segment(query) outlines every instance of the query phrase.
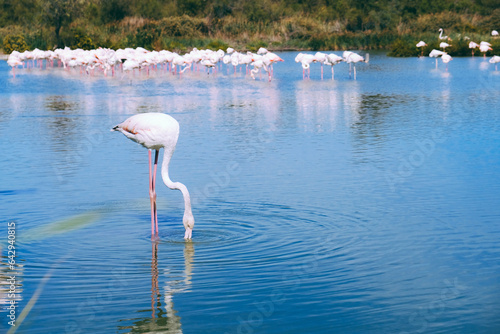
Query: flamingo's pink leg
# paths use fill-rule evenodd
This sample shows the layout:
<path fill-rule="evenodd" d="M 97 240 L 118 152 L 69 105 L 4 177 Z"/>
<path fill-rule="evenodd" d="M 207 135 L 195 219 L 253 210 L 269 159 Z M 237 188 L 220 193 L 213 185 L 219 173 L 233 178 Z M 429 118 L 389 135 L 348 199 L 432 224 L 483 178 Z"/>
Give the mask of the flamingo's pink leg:
<path fill-rule="evenodd" d="M 158 224 L 157 212 L 156 203 L 156 194 L 155 189 L 156 175 L 158 162 L 159 150 L 156 150 L 155 153 L 154 169 L 153 174 L 152 184 L 154 195 L 155 200 L 154 207 L 154 215 L 156 231 L 156 235 L 158 235 L 159 231 Z"/>
<path fill-rule="evenodd" d="M 148 150 L 149 160 L 149 190 L 151 205 L 151 227 L 152 239 L 156 233 L 155 234 L 156 216 L 156 195 L 154 185 L 154 181 L 155 179 L 153 174 L 152 176 L 152 164 L 151 149 Z M 156 168 L 154 170 L 156 173 Z"/>
<path fill-rule="evenodd" d="M 151 149 L 148 150 L 149 162 L 149 183 L 148 181 L 149 187 L 149 192 L 151 204 L 151 234 L 153 239 L 154 233 L 155 235 L 154 226 L 155 225 L 154 218 L 154 211 L 153 198 L 152 179 L 152 174 L 151 170 L 152 164 L 151 153 Z"/>

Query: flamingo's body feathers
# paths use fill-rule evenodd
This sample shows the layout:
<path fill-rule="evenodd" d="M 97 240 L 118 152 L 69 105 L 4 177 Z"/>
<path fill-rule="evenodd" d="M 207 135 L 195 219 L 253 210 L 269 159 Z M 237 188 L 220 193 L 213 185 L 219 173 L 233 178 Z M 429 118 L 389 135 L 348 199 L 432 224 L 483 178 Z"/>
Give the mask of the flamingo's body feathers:
<path fill-rule="evenodd" d="M 135 115 L 114 127 L 113 130 L 121 132 L 128 138 L 138 143 L 147 148 L 156 150 L 165 147 L 175 147 L 179 133 L 179 124 L 174 118 L 169 115 L 158 113 L 145 113 Z"/>

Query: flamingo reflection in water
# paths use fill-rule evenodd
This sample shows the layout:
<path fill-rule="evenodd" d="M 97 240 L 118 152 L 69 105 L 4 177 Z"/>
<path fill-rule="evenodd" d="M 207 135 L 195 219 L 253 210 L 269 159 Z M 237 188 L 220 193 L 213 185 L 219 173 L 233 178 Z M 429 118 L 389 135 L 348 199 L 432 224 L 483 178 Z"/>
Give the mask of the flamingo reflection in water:
<path fill-rule="evenodd" d="M 192 271 L 193 267 L 192 265 L 194 254 L 194 244 L 190 241 L 184 242 L 184 268 L 180 274 L 178 270 L 168 268 L 163 270 L 163 275 L 159 275 L 163 268 L 158 266 L 159 243 L 153 240 L 152 244 L 151 267 L 151 313 L 146 317 L 142 317 L 130 326 L 119 327 L 122 330 L 126 329 L 133 333 L 152 333 L 183 334 L 181 319 L 174 307 L 173 297 L 189 290 L 191 286 Z M 160 280 L 165 282 L 163 287 L 163 291 L 161 291 Z"/>
<path fill-rule="evenodd" d="M 184 244 L 184 270 L 182 276 L 173 275 L 168 268 L 165 271 L 165 277 L 168 278 L 164 287 L 164 306 L 165 314 L 161 308 L 161 296 L 158 278 L 159 274 L 158 261 L 158 242 L 152 242 L 151 282 L 151 308 L 152 312 L 151 319 L 152 329 L 160 330 L 163 333 L 183 333 L 182 329 L 181 318 L 174 309 L 173 296 L 187 291 L 191 287 L 192 269 L 192 263 L 194 255 L 194 247 L 192 241 L 186 241 Z"/>

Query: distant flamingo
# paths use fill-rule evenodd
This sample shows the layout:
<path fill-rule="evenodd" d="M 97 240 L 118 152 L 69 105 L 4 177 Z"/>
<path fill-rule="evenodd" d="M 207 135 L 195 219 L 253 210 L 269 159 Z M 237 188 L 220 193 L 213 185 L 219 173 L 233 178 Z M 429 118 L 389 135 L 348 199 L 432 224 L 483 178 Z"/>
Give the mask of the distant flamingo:
<path fill-rule="evenodd" d="M 274 74 L 274 71 L 273 64 L 277 62 L 282 62 L 284 61 L 282 58 L 275 54 L 271 52 L 267 52 L 262 58 L 263 63 L 268 67 L 269 71 L 268 72 L 269 76 L 269 80 L 270 82 Z"/>
<path fill-rule="evenodd" d="M 424 49 L 423 47 L 428 45 L 423 41 L 421 41 L 417 43 L 416 46 L 416 47 L 421 48 L 422 52 L 421 50 L 421 56 L 423 56 Z"/>
<path fill-rule="evenodd" d="M 295 60 L 297 63 L 300 62 L 302 66 L 303 70 L 303 79 L 305 79 L 305 70 L 309 71 L 308 72 L 308 77 L 310 80 L 310 65 L 311 63 L 316 61 L 315 57 L 313 55 L 309 54 L 306 54 L 300 53 L 296 56 Z"/>
<path fill-rule="evenodd" d="M 256 73 L 260 73 L 260 69 L 262 68 L 267 72 L 268 72 L 269 77 L 269 81 L 271 81 L 271 76 L 267 67 L 264 63 L 262 59 L 260 59 L 251 63 L 254 67 L 250 72 L 252 79 L 256 80 L 255 79 L 255 75 Z"/>
<path fill-rule="evenodd" d="M 472 57 L 474 57 L 474 49 L 479 47 L 479 44 L 476 43 L 472 41 L 470 42 L 469 43 L 469 48 L 472 49 Z"/>
<path fill-rule="evenodd" d="M 268 50 L 262 47 L 260 47 L 257 52 L 258 55 L 263 55 L 269 52 Z"/>
<path fill-rule="evenodd" d="M 453 58 L 448 54 L 444 54 L 441 56 L 442 62 L 446 64 L 446 71 L 448 71 L 448 64 Z"/>
<path fill-rule="evenodd" d="M 441 27 L 438 31 L 440 32 L 439 37 L 440 40 L 447 40 L 450 38 L 447 36 L 442 36 L 443 32 L 444 32 L 442 28 Z"/>
<path fill-rule="evenodd" d="M 490 63 L 495 64 L 495 71 L 497 71 L 497 63 L 499 63 L 500 61 L 500 56 L 496 56 L 496 55 L 492 57 L 489 61 Z"/>
<path fill-rule="evenodd" d="M 325 65 L 330 65 L 331 67 L 332 76 L 332 80 L 334 80 L 334 70 L 333 66 L 339 63 L 345 59 L 335 54 L 331 53 L 332 54 L 327 55 L 327 58 L 325 62 Z"/>
<path fill-rule="evenodd" d="M 491 45 L 490 43 L 483 41 L 481 41 L 479 47 L 480 50 L 483 54 L 484 59 L 486 57 L 486 53 L 490 50 L 492 50 Z"/>
<path fill-rule="evenodd" d="M 15 68 L 18 66 L 24 66 L 24 62 L 20 60 L 19 53 L 20 52 L 14 51 L 9 56 L 7 61 L 8 65 L 12 67 L 13 76 L 15 79 Z"/>
<path fill-rule="evenodd" d="M 430 52 L 429 57 L 433 57 L 436 58 L 436 70 L 438 67 L 438 62 L 437 57 L 441 56 L 447 53 L 444 52 L 439 50 L 434 49 Z"/>
<path fill-rule="evenodd" d="M 320 52 L 316 52 L 316 53 L 314 56 L 317 62 L 319 62 L 321 66 L 321 80 L 323 80 L 323 66 L 327 60 L 327 55 L 324 53 Z"/>
<path fill-rule="evenodd" d="M 345 51 L 343 55 L 344 55 L 345 61 L 351 65 L 351 63 L 353 63 L 354 71 L 354 80 L 356 80 L 356 68 L 355 64 L 359 62 L 363 62 L 368 63 L 368 59 L 369 55 L 367 53 L 366 55 L 366 59 L 358 54 L 353 52 L 347 51 Z M 347 58 L 346 56 L 347 54 Z"/>
<path fill-rule="evenodd" d="M 136 61 L 132 59 L 128 59 L 122 64 L 123 71 L 127 72 L 132 70 L 132 71 L 137 68 L 140 68 L 140 64 Z"/>
<path fill-rule="evenodd" d="M 185 239 L 191 239 L 194 226 L 194 218 L 192 214 L 190 196 L 187 188 L 183 183 L 171 181 L 168 171 L 170 161 L 175 149 L 179 133 L 179 124 L 174 118 L 168 115 L 160 113 L 145 113 L 132 116 L 123 122 L 115 126 L 111 131 L 118 131 L 124 134 L 128 138 L 140 144 L 149 150 L 149 190 L 151 205 L 151 225 L 152 239 L 158 236 L 158 223 L 156 205 L 156 201 L 155 182 L 159 150 L 164 147 L 164 155 L 162 163 L 161 174 L 163 181 L 168 188 L 180 190 L 183 196 L 185 207 L 184 211 L 183 222 L 185 229 Z M 151 155 L 153 148 L 155 151 L 155 157 L 153 173 L 151 173 Z"/>
<path fill-rule="evenodd" d="M 441 42 L 440 44 L 440 48 L 444 49 L 443 50 L 444 52 L 446 48 L 451 46 L 451 45 L 445 42 Z"/>

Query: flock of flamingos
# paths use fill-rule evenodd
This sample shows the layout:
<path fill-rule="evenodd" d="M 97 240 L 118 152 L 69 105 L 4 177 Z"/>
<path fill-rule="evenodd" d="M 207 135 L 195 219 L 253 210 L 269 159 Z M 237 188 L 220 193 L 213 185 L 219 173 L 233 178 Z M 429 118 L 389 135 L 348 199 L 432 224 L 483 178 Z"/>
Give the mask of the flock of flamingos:
<path fill-rule="evenodd" d="M 266 73 L 270 82 L 273 76 L 273 64 L 284 61 L 277 55 L 261 47 L 256 53 L 249 52 L 243 53 L 229 47 L 226 51 L 199 50 L 195 47 L 191 52 L 181 55 L 167 50 L 157 51 L 149 51 L 140 47 L 134 49 L 130 48 L 116 50 L 101 48 L 91 50 L 73 49 L 67 48 L 50 51 L 36 50 L 20 52 L 15 51 L 10 54 L 7 61 L 12 70 L 15 78 L 15 70 L 18 66 L 35 67 L 52 67 L 61 66 L 65 69 L 79 68 L 81 73 L 94 75 L 96 71 L 101 72 L 105 77 L 109 74 L 114 75 L 117 69 L 123 72 L 146 71 L 147 75 L 152 70 L 164 69 L 180 76 L 187 70 L 197 70 L 204 69 L 207 73 L 219 71 L 222 63 L 234 67 L 235 74 L 238 66 L 245 65 L 247 73 L 254 79 L 256 74 L 262 75 L 261 69 Z M 334 77 L 334 65 L 344 62 L 349 64 L 349 77 L 354 64 L 354 79 L 356 79 L 356 69 L 355 64 L 359 62 L 369 62 L 369 53 L 363 57 L 356 53 L 349 51 L 344 51 L 341 57 L 333 53 L 328 54 L 320 52 L 313 54 L 299 53 L 294 60 L 302 65 L 303 73 L 303 78 L 310 78 L 310 64 L 315 63 L 321 64 L 321 79 L 323 79 L 323 65 L 331 66 L 332 81 Z M 429 57 L 436 57 L 436 67 L 438 56 L 447 65 L 453 58 L 444 50 L 451 45 L 446 42 L 452 40 L 447 36 L 443 36 L 443 29 L 439 29 L 440 48 L 444 51 L 434 49 L 430 52 Z M 492 49 L 490 43 L 483 41 L 479 44 L 470 41 L 469 46 L 474 56 L 474 51 L 477 47 L 483 54 Z M 488 61 L 496 65 L 500 61 L 500 57 L 495 55 Z M 419 48 L 427 45 L 423 40 L 415 45 Z M 492 30 L 492 36 L 498 36 L 498 31 Z"/>
<path fill-rule="evenodd" d="M 73 49 L 67 48 L 45 51 L 37 49 L 30 51 L 19 52 L 15 51 L 10 54 L 7 61 L 12 68 L 14 77 L 16 66 L 43 68 L 45 62 L 46 67 L 62 66 L 64 69 L 79 68 L 81 73 L 94 74 L 97 69 L 106 76 L 110 73 L 114 76 L 117 69 L 124 72 L 143 71 L 148 72 L 160 68 L 181 76 L 187 70 L 198 70 L 203 69 L 214 72 L 223 64 L 234 67 L 235 73 L 237 66 L 245 65 L 247 73 L 254 79 L 256 74 L 262 74 L 261 70 L 266 72 L 270 82 L 273 75 L 273 64 L 284 61 L 277 55 L 261 47 L 256 53 L 248 52 L 242 53 L 228 47 L 226 51 L 199 50 L 195 48 L 189 53 L 182 55 L 167 50 L 157 51 L 149 51 L 140 47 L 134 49 L 130 48 L 116 50 L 101 48 L 91 50 Z M 314 55 L 310 54 L 299 53 L 294 60 L 302 65 L 304 79 L 309 72 L 311 63 L 318 63 L 332 66 L 332 80 L 334 75 L 333 66 L 343 61 L 349 64 L 368 61 L 368 57 L 365 58 L 351 51 L 344 51 L 343 56 L 318 52 Z M 354 67 L 354 79 L 356 74 Z"/>
<path fill-rule="evenodd" d="M 445 52 L 446 48 L 452 46 L 444 41 L 442 41 L 439 46 L 443 51 L 438 50 L 434 49 L 430 52 L 429 57 L 432 57 L 436 58 L 436 69 L 438 65 L 437 58 L 441 56 L 443 63 L 447 64 L 453 59 L 450 55 Z M 474 51 L 477 47 L 482 53 L 485 58 L 487 52 L 492 49 L 490 42 L 482 41 L 478 44 L 472 41 L 469 42 L 469 47 L 472 51 L 472 56 L 474 56 Z M 494 55 L 488 62 L 495 64 L 495 68 L 497 71 L 497 63 L 500 62 L 500 56 Z M 443 36 L 443 30 L 441 27 L 439 30 L 439 40 L 451 41 L 451 39 L 447 36 Z M 421 48 L 428 45 L 423 41 L 421 41 L 416 44 L 416 47 Z M 494 37 L 500 36 L 499 35 L 498 31 L 494 30 L 490 33 Z M 466 37 L 465 38 L 470 40 L 470 38 Z M 422 55 L 423 57 L 423 50 Z"/>

